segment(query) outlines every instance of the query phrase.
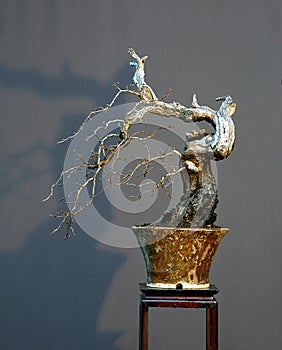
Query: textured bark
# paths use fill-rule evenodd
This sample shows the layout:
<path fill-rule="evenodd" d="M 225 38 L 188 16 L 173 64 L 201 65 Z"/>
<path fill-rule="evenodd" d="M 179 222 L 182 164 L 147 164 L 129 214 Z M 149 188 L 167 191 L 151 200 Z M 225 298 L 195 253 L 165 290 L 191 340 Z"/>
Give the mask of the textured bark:
<path fill-rule="evenodd" d="M 141 123 L 146 114 L 154 114 L 166 117 L 173 117 L 178 118 L 187 122 L 194 122 L 205 121 L 211 124 L 215 128 L 215 133 L 209 134 L 202 130 L 198 133 L 188 134 L 185 150 L 181 158 L 181 167 L 186 167 L 187 171 L 182 174 L 184 193 L 176 207 L 172 209 L 164 215 L 162 219 L 157 225 L 169 227 L 212 227 L 216 219 L 215 211 L 218 201 L 217 187 L 214 177 L 212 173 L 210 161 L 223 159 L 229 156 L 233 149 L 235 140 L 235 128 L 231 116 L 235 113 L 236 105 L 230 96 L 226 96 L 217 98 L 218 101 L 223 101 L 220 107 L 217 111 L 207 106 L 200 106 L 195 95 L 193 96 L 192 107 L 189 108 L 178 103 L 168 103 L 158 100 L 153 90 L 145 81 L 145 73 L 144 66 L 148 56 L 139 57 L 133 48 L 128 51 L 135 61 L 129 63 L 136 68 L 133 80 L 139 91 L 141 101 L 127 114 L 124 126 L 121 131 L 121 137 L 126 138 L 130 126 L 136 123 Z"/>
<path fill-rule="evenodd" d="M 194 95 L 192 104 L 189 108 L 178 103 L 168 103 L 156 100 L 152 101 L 140 101 L 127 115 L 125 121 L 125 125 L 121 132 L 126 136 L 130 126 L 136 123 L 141 123 L 147 113 L 154 114 L 165 117 L 174 117 L 189 122 L 205 121 L 211 124 L 215 129 L 214 133 L 209 134 L 202 130 L 197 133 L 191 133 L 187 135 L 187 139 L 186 146 L 181 158 L 181 166 L 186 166 L 187 172 L 182 174 L 184 186 L 184 193 L 176 207 L 164 215 L 162 219 L 157 225 L 169 227 L 212 227 L 216 219 L 215 209 L 218 203 L 217 188 L 216 183 L 211 168 L 211 160 L 220 160 L 229 156 L 233 149 L 235 140 L 235 128 L 231 117 L 235 111 L 236 106 L 230 96 L 226 96 L 216 99 L 223 101 L 220 107 L 217 111 L 205 106 L 200 106 L 197 101 L 196 96 Z"/>

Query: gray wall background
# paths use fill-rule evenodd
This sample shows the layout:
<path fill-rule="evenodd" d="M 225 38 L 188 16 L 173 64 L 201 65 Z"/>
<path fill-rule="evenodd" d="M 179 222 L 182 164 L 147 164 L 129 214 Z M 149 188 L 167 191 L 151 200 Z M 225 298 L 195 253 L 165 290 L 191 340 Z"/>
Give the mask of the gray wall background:
<path fill-rule="evenodd" d="M 192 94 L 196 92 L 201 103 L 216 107 L 214 97 L 230 93 L 238 104 L 235 120 L 237 131 L 237 142 L 233 155 L 218 165 L 220 200 L 218 223 L 231 228 L 218 251 L 211 273 L 211 281 L 220 288 L 220 349 L 279 349 L 282 345 L 281 262 L 281 170 L 281 91 L 281 2 L 277 0 L 156 1 L 30 0 L 0 0 L 0 53 L 1 159 L 0 310 L 0 348 L 4 350 L 28 349 L 33 350 L 116 349 L 129 350 L 137 348 L 139 282 L 145 280 L 145 267 L 139 249 L 121 249 L 104 246 L 77 229 L 77 237 L 64 242 L 62 232 L 51 238 L 47 235 L 55 223 L 48 215 L 58 207 L 55 199 L 44 205 L 40 203 L 62 168 L 67 145 L 56 146 L 57 139 L 73 132 L 91 109 L 107 103 L 114 93 L 111 83 L 116 80 L 126 84 L 130 82 L 132 71 L 128 66 L 127 48 L 133 46 L 139 52 L 150 56 L 146 67 L 147 80 L 161 96 L 171 87 L 175 90 L 171 98 L 189 106 Z M 151 310 L 150 349 L 204 348 L 204 312 L 199 310 Z"/>

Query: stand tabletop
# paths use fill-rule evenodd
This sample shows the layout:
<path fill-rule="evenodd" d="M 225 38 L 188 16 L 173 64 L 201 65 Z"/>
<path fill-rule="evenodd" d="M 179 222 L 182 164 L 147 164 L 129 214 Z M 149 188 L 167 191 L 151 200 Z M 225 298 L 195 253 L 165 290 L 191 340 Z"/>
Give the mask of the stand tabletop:
<path fill-rule="evenodd" d="M 173 289 L 159 288 L 149 287 L 144 283 L 140 283 L 139 286 L 140 290 L 144 295 L 144 297 L 149 298 L 151 297 L 156 298 L 190 298 L 188 297 L 196 298 L 194 297 L 201 298 L 211 298 L 220 291 L 219 290 L 215 285 L 211 284 L 209 288 L 201 289 L 183 289 L 177 288 Z"/>

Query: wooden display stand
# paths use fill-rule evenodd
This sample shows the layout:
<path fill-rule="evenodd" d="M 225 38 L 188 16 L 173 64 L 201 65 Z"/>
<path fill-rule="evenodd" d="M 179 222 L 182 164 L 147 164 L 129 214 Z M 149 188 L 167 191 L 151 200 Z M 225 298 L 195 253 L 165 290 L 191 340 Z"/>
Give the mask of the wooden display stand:
<path fill-rule="evenodd" d="M 139 318 L 140 316 L 139 343 L 139 350 L 148 350 L 149 307 L 192 308 L 206 308 L 206 350 L 218 350 L 218 302 L 214 297 L 219 291 L 214 285 L 210 285 L 210 287 L 206 289 L 180 289 L 181 285 L 176 289 L 163 289 L 147 287 L 145 283 L 140 283 L 140 311 Z"/>

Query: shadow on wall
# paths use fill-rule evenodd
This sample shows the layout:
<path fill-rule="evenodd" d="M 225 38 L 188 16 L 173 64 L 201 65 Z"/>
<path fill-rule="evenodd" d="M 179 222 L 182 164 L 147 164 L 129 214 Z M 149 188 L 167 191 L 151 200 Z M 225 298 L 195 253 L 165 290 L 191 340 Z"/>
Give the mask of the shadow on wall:
<path fill-rule="evenodd" d="M 63 65 L 62 72 L 60 77 L 49 77 L 33 69 L 16 69 L 0 64 L 0 87 L 7 88 L 24 89 L 33 92 L 46 98 L 81 97 L 87 97 L 100 104 L 93 107 L 97 107 L 109 103 L 109 98 L 113 97 L 115 93 L 111 83 L 116 82 L 126 81 L 126 84 L 131 83 L 130 72 L 127 65 L 124 65 L 112 80 L 103 84 L 91 78 L 84 76 L 80 76 L 73 73 L 68 59 L 66 59 Z M 124 101 L 123 96 L 121 96 L 118 103 L 123 103 Z"/>
<path fill-rule="evenodd" d="M 96 328 L 100 310 L 113 276 L 126 260 L 126 255 L 116 250 L 104 250 L 103 246 L 76 228 L 77 237 L 66 242 L 63 241 L 63 234 L 59 233 L 51 238 L 47 235 L 57 223 L 52 219 L 43 222 L 36 217 L 24 218 L 19 211 L 16 220 L 33 220 L 37 228 L 28 233 L 28 238 L 22 249 L 12 252 L 1 252 L 0 257 L 0 349 L 11 350 L 23 348 L 30 349 L 62 350 L 91 349 L 118 349 L 114 344 L 121 334 L 117 332 L 97 333 Z M 27 90 L 50 99 L 54 98 L 78 96 L 90 97 L 102 104 L 108 102 L 106 97 L 114 95 L 114 90 L 111 84 L 102 85 L 95 80 L 72 74 L 69 65 L 65 63 L 61 78 L 49 78 L 34 70 L 15 70 L 8 67 L 0 66 L 0 87 Z M 35 142 L 32 147 L 22 150 L 21 154 L 6 154 L 3 169 L 9 169 L 12 161 L 20 162 L 22 158 L 29 157 L 34 164 L 40 163 L 40 156 L 39 148 L 46 152 L 51 160 L 51 171 L 55 179 L 62 169 L 65 148 L 55 145 L 52 150 Z M 77 116 L 67 114 L 61 118 L 61 129 L 58 136 L 72 134 L 78 126 Z M 35 169 L 21 167 L 21 188 L 30 185 L 30 179 L 41 174 Z M 1 200 L 5 200 L 8 193 L 15 190 L 8 171 L 0 176 L 7 184 L 1 190 Z M 121 69 L 112 81 L 124 81 L 125 69 Z M 43 184 L 39 181 L 36 185 L 41 194 Z M 31 134 L 37 131 L 30 130 Z M 5 232 L 4 226 L 1 232 Z M 50 121 L 46 120 L 45 125 Z"/>
<path fill-rule="evenodd" d="M 63 241 L 62 237 L 48 238 L 46 231 L 49 225 L 42 224 L 30 237 L 24 248 L 14 253 L 5 253 L 0 255 L 1 286 L 0 299 L 0 316 L 1 320 L 0 335 L 1 349 L 10 350 L 23 348 L 30 349 L 62 350 L 91 349 L 95 348 L 104 349 L 117 349 L 114 345 L 120 334 L 112 332 L 102 333 L 97 333 L 96 329 L 100 308 L 112 278 L 116 271 L 125 262 L 125 257 L 119 253 L 107 252 L 99 250 L 98 243 L 81 232 L 78 232 L 78 237 L 67 242 Z"/>

